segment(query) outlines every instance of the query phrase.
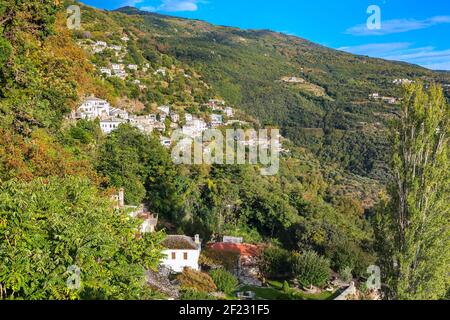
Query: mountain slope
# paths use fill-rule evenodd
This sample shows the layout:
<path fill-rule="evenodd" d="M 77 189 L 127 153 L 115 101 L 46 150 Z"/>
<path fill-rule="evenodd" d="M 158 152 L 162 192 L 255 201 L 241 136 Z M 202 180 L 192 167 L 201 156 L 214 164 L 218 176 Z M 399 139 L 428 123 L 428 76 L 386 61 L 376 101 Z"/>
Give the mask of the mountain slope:
<path fill-rule="evenodd" d="M 450 83 L 450 76 L 446 73 L 433 72 L 417 66 L 354 55 L 330 49 L 303 39 L 266 30 L 243 30 L 236 28 L 217 26 L 201 21 L 173 17 L 140 11 L 131 7 L 125 7 L 112 12 L 96 10 L 86 7 L 83 12 L 83 29 L 91 31 L 93 39 L 113 38 L 124 32 L 130 35 L 142 58 L 150 62 L 154 67 L 175 65 L 182 70 L 189 69 L 208 85 L 208 91 L 200 90 L 190 98 L 182 98 L 180 94 L 169 103 L 181 102 L 185 104 L 201 103 L 207 96 L 216 95 L 225 99 L 232 105 L 259 120 L 260 124 L 280 126 L 283 134 L 292 140 L 296 145 L 306 147 L 327 163 L 334 163 L 351 173 L 381 180 L 386 179 L 386 125 L 396 112 L 397 105 L 391 105 L 379 100 L 370 100 L 368 95 L 375 93 L 389 97 L 399 97 L 401 87 L 393 84 L 393 80 L 407 78 L 427 82 Z M 174 95 L 172 91 L 153 87 L 166 98 Z M 195 92 L 198 83 L 189 84 L 187 89 Z M 288 80 L 294 77 L 293 83 Z"/>

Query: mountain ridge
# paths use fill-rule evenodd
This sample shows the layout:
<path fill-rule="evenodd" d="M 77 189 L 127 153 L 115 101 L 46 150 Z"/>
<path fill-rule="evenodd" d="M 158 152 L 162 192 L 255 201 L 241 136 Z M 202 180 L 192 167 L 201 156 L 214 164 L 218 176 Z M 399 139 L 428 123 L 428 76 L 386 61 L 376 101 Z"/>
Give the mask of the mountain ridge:
<path fill-rule="evenodd" d="M 217 26 L 208 22 L 142 11 L 132 7 L 122 7 L 106 13 L 108 20 L 117 26 L 117 32 L 125 32 L 133 35 L 133 44 L 144 59 L 156 61 L 155 66 L 159 63 L 155 58 L 159 57 L 190 68 L 215 92 L 209 93 L 225 99 L 233 106 L 258 119 L 262 126 L 280 126 L 283 135 L 289 138 L 298 146 L 305 147 L 325 162 L 336 163 L 350 173 L 382 180 L 386 179 L 386 158 L 387 150 L 386 133 L 389 120 L 396 114 L 401 88 L 393 83 L 396 79 L 408 79 L 429 83 L 433 82 L 450 84 L 450 74 L 432 71 L 416 65 L 356 55 L 323 46 L 299 37 L 268 30 L 245 30 L 234 27 Z M 93 12 L 93 20 L 87 19 L 88 26 L 99 30 L 100 39 L 113 28 L 102 30 Z M 375 93 L 386 101 L 368 98 Z M 389 98 L 397 100 L 394 104 L 385 103 Z"/>
<path fill-rule="evenodd" d="M 292 38 L 301 40 L 316 46 L 344 54 L 348 54 L 354 56 L 364 58 L 368 58 L 377 60 L 381 60 L 387 62 L 403 64 L 427 70 L 434 72 L 439 72 L 450 73 L 450 71 L 444 70 L 437 70 L 429 69 L 420 65 L 404 61 L 396 60 L 392 60 L 360 54 L 356 54 L 323 45 L 303 37 L 296 35 L 288 34 L 283 32 L 270 29 L 255 29 L 251 28 L 247 29 L 235 26 L 229 25 L 221 25 L 215 24 L 206 20 L 199 19 L 193 18 L 186 18 L 178 16 L 172 15 L 162 14 L 155 12 L 146 11 L 132 6 L 124 6 L 108 11 L 121 13 L 129 15 L 147 15 L 162 18 L 177 19 L 191 21 L 197 21 L 201 22 L 206 23 L 212 26 L 227 28 L 232 29 L 237 29 L 242 31 L 255 32 L 267 32 L 271 34 L 276 34 L 281 35 L 287 38 Z"/>

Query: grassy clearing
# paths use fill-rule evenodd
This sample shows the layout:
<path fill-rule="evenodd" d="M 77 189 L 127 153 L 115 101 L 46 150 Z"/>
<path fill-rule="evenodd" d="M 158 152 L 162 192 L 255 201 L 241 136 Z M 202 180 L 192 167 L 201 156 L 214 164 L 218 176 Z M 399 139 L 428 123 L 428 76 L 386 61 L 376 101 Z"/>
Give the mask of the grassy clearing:
<path fill-rule="evenodd" d="M 335 297 L 336 293 L 328 292 L 323 292 L 319 294 L 308 294 L 300 291 L 296 289 L 290 288 L 288 292 L 284 292 L 282 289 L 283 286 L 281 282 L 275 281 L 268 281 L 269 286 L 265 287 L 247 286 L 241 287 L 239 291 L 251 291 L 255 292 L 257 300 L 330 300 Z"/>

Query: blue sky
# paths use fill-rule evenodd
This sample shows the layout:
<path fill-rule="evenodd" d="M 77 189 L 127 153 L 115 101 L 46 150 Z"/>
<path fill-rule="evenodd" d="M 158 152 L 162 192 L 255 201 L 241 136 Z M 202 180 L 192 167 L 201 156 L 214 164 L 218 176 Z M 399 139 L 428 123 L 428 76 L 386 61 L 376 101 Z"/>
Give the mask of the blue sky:
<path fill-rule="evenodd" d="M 405 61 L 421 65 L 431 69 L 450 70 L 450 0 L 307 0 L 155 0 L 82 0 L 83 3 L 99 8 L 113 9 L 126 5 L 131 5 L 144 10 L 184 17 L 204 20 L 219 25 L 234 26 L 246 29 L 269 29 L 301 37 L 334 48 L 354 53 L 395 60 Z M 375 12 L 367 9 L 374 4 L 380 9 L 380 29 L 369 29 L 367 21 Z M 371 23 L 378 21 L 370 19 Z"/>

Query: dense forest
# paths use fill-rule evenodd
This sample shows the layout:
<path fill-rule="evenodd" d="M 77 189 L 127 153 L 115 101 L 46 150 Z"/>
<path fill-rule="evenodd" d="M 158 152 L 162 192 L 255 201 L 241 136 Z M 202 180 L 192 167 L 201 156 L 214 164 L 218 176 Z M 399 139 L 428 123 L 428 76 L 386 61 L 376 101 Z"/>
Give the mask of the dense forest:
<path fill-rule="evenodd" d="M 256 31 L 212 26 L 207 23 L 145 13 L 128 8 L 107 12 L 82 5 L 82 30 L 67 30 L 65 8 L 74 2 L 4 0 L 0 5 L 0 299 L 148 299 L 165 297 L 163 293 L 145 284 L 146 270 L 156 270 L 166 234 L 199 234 L 204 241 L 220 239 L 224 235 L 243 237 L 246 243 L 267 243 L 270 247 L 264 252 L 262 269 L 267 279 L 294 275 L 308 284 L 324 285 L 331 270 L 343 277 L 366 278 L 368 266 L 400 256 L 407 260 L 414 254 L 408 251 L 395 252 L 396 244 L 415 240 L 405 229 L 399 235 L 387 226 L 397 218 L 381 218 L 395 205 L 386 194 L 388 183 L 396 169 L 402 171 L 399 159 L 390 170 L 389 147 L 396 144 L 388 138 L 389 124 L 401 111 L 399 105 L 390 105 L 367 99 L 372 92 L 399 97 L 403 89 L 392 84 L 392 79 L 408 77 L 424 83 L 450 83 L 449 75 L 409 65 L 356 56 L 321 47 L 305 40 L 269 31 Z M 279 126 L 291 152 L 282 157 L 279 175 L 262 177 L 256 165 L 174 165 L 169 151 L 161 145 L 158 134 L 148 135 L 129 125 L 123 125 L 109 135 L 102 134 L 97 122 L 87 121 L 69 122 L 66 117 L 91 93 L 117 105 L 128 103 L 132 111 L 145 115 L 164 103 L 194 114 L 207 113 L 200 106 L 212 98 L 222 98 L 236 108 L 242 117 L 256 126 Z M 106 41 L 118 44 L 125 33 L 130 38 L 123 60 L 127 63 L 148 64 L 150 77 L 134 74 L 149 89 L 144 91 L 127 80 L 101 77 L 97 69 L 117 60 L 111 52 L 89 53 L 80 45 L 92 41 Z M 110 197 L 120 188 L 126 188 L 125 200 L 128 205 L 144 204 L 162 220 L 158 232 L 136 237 L 137 221 L 111 206 Z M 66 282 L 71 264 L 83 269 L 83 288 L 75 291 L 66 290 Z M 396 270 L 389 270 L 390 284 L 401 289 L 391 291 L 392 297 L 412 298 L 416 292 L 394 277 Z M 447 92 L 436 91 L 427 101 L 438 95 L 440 103 L 435 106 L 448 118 Z M 448 200 L 442 200 L 433 210 L 442 210 L 445 215 L 438 220 L 448 226 Z M 279 80 L 287 76 L 300 76 L 306 81 L 301 85 L 286 84 Z M 427 233 L 435 258 L 439 245 L 433 239 L 434 228 Z M 432 297 L 439 298 L 449 284 L 443 279 Z M 414 272 L 426 277 L 423 269 L 402 270 L 408 277 Z M 303 270 L 318 266 L 313 278 Z M 161 67 L 169 71 L 167 76 L 154 75 Z M 216 271 L 210 277 L 220 279 L 227 276 Z M 187 291 L 186 296 L 201 298 L 200 293 Z M 440 269 L 448 266 L 445 254 Z M 434 176 L 448 174 L 444 172 L 430 172 Z M 449 159 L 440 159 L 447 167 Z M 434 122 L 434 129 L 443 125 Z"/>

